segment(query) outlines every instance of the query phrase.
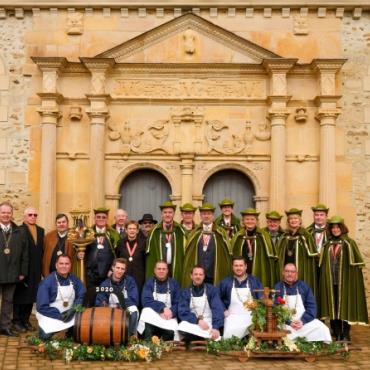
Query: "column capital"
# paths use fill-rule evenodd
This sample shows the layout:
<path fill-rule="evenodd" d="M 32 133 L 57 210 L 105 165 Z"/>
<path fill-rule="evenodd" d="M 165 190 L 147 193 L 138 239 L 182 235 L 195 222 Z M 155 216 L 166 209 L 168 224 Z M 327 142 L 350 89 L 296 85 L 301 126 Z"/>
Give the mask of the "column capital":
<path fill-rule="evenodd" d="M 273 121 L 273 119 L 281 119 L 285 121 L 287 117 L 288 117 L 290 113 L 288 109 L 283 108 L 279 109 L 275 108 L 276 109 L 269 109 L 268 112 L 267 118 L 271 121 Z M 275 122 L 271 122 L 272 127 L 273 126 Z"/>
<path fill-rule="evenodd" d="M 62 100 L 63 96 L 57 93 L 38 93 L 37 95 L 42 99 L 41 106 L 37 108 L 37 111 L 40 115 L 43 118 L 41 122 L 42 124 L 49 123 L 57 124 L 58 120 L 62 117 L 62 115 L 59 109 L 58 103 Z"/>
<path fill-rule="evenodd" d="M 341 114 L 341 109 L 337 108 L 332 109 L 328 109 L 320 108 L 317 113 L 315 117 L 320 123 L 322 125 L 335 125 L 336 118 Z M 330 119 L 331 123 L 324 119 Z"/>

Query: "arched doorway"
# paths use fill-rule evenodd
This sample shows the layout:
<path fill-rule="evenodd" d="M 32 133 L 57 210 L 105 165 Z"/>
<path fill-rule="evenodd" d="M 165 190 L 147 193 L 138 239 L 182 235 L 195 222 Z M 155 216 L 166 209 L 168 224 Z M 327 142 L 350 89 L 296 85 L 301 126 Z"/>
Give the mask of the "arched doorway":
<path fill-rule="evenodd" d="M 147 169 L 144 169 L 135 171 L 125 178 L 120 188 L 121 197 L 119 206 L 127 211 L 130 219 L 139 220 L 144 213 L 151 213 L 156 220 L 160 220 L 160 212 L 159 205 L 168 200 L 171 193 L 172 193 L 170 185 L 165 177 L 155 170 Z"/>
<path fill-rule="evenodd" d="M 247 176 L 241 172 L 236 170 L 222 170 L 209 177 L 205 184 L 203 189 L 204 199 L 205 202 L 209 202 L 217 206 L 220 201 L 225 198 L 232 198 L 235 202 L 234 211 L 235 215 L 240 216 L 240 211 L 248 207 L 254 207 L 255 203 L 253 199 L 255 192 L 253 184 Z M 215 212 L 219 215 L 219 209 Z"/>

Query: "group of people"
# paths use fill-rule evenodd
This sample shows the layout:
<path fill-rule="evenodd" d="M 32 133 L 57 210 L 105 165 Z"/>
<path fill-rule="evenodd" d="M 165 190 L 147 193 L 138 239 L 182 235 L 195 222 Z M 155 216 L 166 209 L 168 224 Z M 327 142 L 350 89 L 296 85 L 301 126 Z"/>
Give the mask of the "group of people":
<path fill-rule="evenodd" d="M 330 319 L 332 334 L 336 340 L 350 340 L 350 326 L 354 324 L 368 324 L 368 318 L 362 269 L 364 263 L 356 243 L 349 236 L 343 218 L 336 216 L 328 218 L 328 208 L 321 204 L 313 207 L 313 224 L 306 229 L 302 226 L 302 211 L 294 208 L 286 211 L 287 225 L 285 231 L 281 226 L 282 215 L 275 211 L 266 213 L 266 228 L 258 227 L 259 214 L 253 207 L 241 211 L 241 220 L 233 214 L 234 201 L 225 198 L 219 203 L 221 215 L 215 219 L 215 207 L 207 202 L 199 207 L 200 225 L 193 222 L 196 209 L 190 202 L 180 207 L 182 219 L 180 223 L 174 221 L 176 206 L 170 201 L 160 205 L 162 219 L 158 222 L 148 213 L 138 222 L 129 219 L 126 211 L 120 209 L 115 213 L 115 225 L 108 226 L 108 209 L 102 207 L 94 210 L 94 226 L 90 229 L 93 236 L 85 251 L 75 252 L 66 214 L 56 216 L 56 230 L 46 233 L 36 224 L 37 212 L 34 208 L 27 208 L 24 213 L 24 224 L 18 227 L 12 221 L 12 207 L 10 203 L 0 203 L 0 251 L 4 268 L 0 273 L 0 287 L 2 291 L 2 307 L 0 316 L 1 334 L 12 335 L 31 328 L 29 317 L 37 294 L 37 315 L 41 337 L 48 338 L 55 332 L 74 326 L 75 305 L 121 307 L 128 311 L 130 320 L 129 331 L 131 335 L 139 334 L 146 337 L 156 334 L 166 339 L 216 338 L 247 335 L 251 312 L 245 309 L 244 302 L 261 297 L 263 287 L 276 288 L 275 298 L 281 296 L 294 313 L 292 321 L 287 322 L 292 338 L 303 336 L 310 340 L 330 341 L 331 337 L 328 329 L 321 320 Z M 87 289 L 71 271 L 84 275 Z M 82 272 L 77 269 L 82 258 L 87 271 Z"/>

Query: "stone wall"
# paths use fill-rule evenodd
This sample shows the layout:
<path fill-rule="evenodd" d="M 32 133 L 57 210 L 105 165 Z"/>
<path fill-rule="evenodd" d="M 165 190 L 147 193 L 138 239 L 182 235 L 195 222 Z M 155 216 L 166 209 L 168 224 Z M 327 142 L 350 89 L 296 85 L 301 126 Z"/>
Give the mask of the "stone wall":
<path fill-rule="evenodd" d="M 342 82 L 343 86 L 343 112 L 338 121 L 338 127 L 344 135 L 345 147 L 344 156 L 352 166 L 352 193 L 342 195 L 350 199 L 350 203 L 356 208 L 356 222 L 354 230 L 350 230 L 350 234 L 357 240 L 366 263 L 365 275 L 367 289 L 368 307 L 370 307 L 370 218 L 370 123 L 370 16 L 367 12 L 359 20 L 355 20 L 351 17 L 345 16 L 343 20 L 342 39 L 344 57 L 349 59 L 343 68 Z M 337 171 L 344 171 L 341 175 L 343 183 L 351 180 L 346 178 L 346 168 L 338 168 Z M 339 203 L 342 213 L 346 218 L 346 208 L 341 208 Z M 342 185 L 339 181 L 338 188 Z"/>
<path fill-rule="evenodd" d="M 25 109 L 31 81 L 31 76 L 23 75 L 23 67 L 26 57 L 26 47 L 24 41 L 24 36 L 32 27 L 33 22 L 31 15 L 22 19 L 18 19 L 10 15 L 6 20 L 0 20 L 0 135 L 0 200 L 10 200 L 15 207 L 15 222 L 22 221 L 22 211 L 30 203 L 30 193 L 28 187 L 28 173 L 29 159 L 31 155 L 29 131 L 24 121 Z"/>

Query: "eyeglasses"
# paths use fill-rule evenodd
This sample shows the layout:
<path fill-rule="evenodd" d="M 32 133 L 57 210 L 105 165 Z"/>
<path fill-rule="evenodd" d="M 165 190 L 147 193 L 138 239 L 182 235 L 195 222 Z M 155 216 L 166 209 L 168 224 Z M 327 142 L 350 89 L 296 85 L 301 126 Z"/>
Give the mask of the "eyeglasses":
<path fill-rule="evenodd" d="M 35 213 L 29 213 L 28 216 L 30 217 L 34 216 L 32 217 L 36 217 L 39 215 Z"/>
<path fill-rule="evenodd" d="M 98 216 L 100 215 L 94 217 L 97 219 L 105 219 L 108 217 L 106 216 Z"/>

